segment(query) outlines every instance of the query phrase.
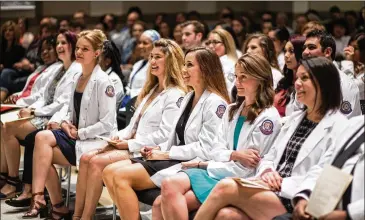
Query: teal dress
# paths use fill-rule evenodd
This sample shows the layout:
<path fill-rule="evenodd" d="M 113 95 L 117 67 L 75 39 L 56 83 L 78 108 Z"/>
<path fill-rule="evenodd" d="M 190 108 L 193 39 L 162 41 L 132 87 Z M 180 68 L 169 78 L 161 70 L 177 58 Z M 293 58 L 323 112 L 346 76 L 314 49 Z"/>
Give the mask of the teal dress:
<path fill-rule="evenodd" d="M 182 171 L 185 172 L 189 177 L 192 189 L 199 202 L 202 203 L 206 200 L 211 191 L 220 180 L 221 179 L 216 179 L 209 176 L 207 171 L 203 169 L 196 168 L 193 168 Z M 247 117 L 243 116 L 239 116 L 238 120 L 237 121 L 234 133 L 234 142 L 233 149 L 237 151 L 237 146 L 239 137 L 242 130 L 242 127 Z"/>

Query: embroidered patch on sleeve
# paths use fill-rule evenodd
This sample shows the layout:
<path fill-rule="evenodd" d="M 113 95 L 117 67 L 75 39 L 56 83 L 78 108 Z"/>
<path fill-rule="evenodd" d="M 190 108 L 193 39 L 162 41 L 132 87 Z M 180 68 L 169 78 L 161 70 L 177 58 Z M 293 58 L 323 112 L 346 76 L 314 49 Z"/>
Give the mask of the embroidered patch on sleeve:
<path fill-rule="evenodd" d="M 343 101 L 341 104 L 340 111 L 344 114 L 348 114 L 352 112 L 352 108 L 351 103 L 347 101 Z"/>
<path fill-rule="evenodd" d="M 106 89 L 105 94 L 110 97 L 114 97 L 115 94 L 114 87 L 111 85 L 107 86 Z"/>
<path fill-rule="evenodd" d="M 177 100 L 176 105 L 180 108 L 182 102 L 184 98 L 185 97 L 181 97 Z"/>
<path fill-rule="evenodd" d="M 272 134 L 273 130 L 273 128 L 274 126 L 272 121 L 267 119 L 268 120 L 263 121 L 263 122 L 260 127 L 259 126 L 261 132 L 266 135 L 268 135 Z"/>
<path fill-rule="evenodd" d="M 217 107 L 216 114 L 219 118 L 222 118 L 225 112 L 226 108 L 226 106 L 222 104 L 223 105 L 220 105 Z"/>

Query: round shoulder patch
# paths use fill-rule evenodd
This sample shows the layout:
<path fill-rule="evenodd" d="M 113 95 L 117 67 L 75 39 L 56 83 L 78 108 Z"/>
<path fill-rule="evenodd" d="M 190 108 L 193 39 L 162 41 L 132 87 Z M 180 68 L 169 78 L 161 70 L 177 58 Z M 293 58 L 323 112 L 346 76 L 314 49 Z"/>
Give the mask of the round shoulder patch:
<path fill-rule="evenodd" d="M 110 97 L 114 97 L 115 93 L 114 87 L 111 85 L 110 85 L 106 87 L 105 94 Z"/>
<path fill-rule="evenodd" d="M 216 114 L 219 118 L 222 118 L 225 112 L 226 108 L 226 106 L 222 104 L 223 105 L 220 105 L 217 107 Z"/>
<path fill-rule="evenodd" d="M 268 119 L 266 120 L 264 120 L 259 128 L 260 128 L 260 130 L 263 134 L 268 135 L 272 134 L 274 125 L 272 121 Z"/>
<path fill-rule="evenodd" d="M 180 108 L 182 102 L 184 98 L 185 97 L 181 97 L 177 100 L 176 105 Z"/>
<path fill-rule="evenodd" d="M 352 108 L 351 103 L 347 101 L 343 101 L 341 104 L 340 111 L 344 114 L 348 114 L 352 112 Z"/>

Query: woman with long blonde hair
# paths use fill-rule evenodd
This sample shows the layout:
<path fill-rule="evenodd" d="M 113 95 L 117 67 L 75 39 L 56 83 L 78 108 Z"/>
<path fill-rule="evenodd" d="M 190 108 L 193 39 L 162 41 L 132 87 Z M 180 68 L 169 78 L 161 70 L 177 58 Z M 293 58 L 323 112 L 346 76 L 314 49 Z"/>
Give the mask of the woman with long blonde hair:
<path fill-rule="evenodd" d="M 138 219 L 139 214 L 138 201 L 134 190 L 144 190 L 157 188 L 165 174 L 173 175 L 180 169 L 173 165 L 179 164 L 183 161 L 191 160 L 197 157 L 203 160 L 208 160 L 214 137 L 217 135 L 217 128 L 220 124 L 229 99 L 219 58 L 214 52 L 206 48 L 198 47 L 187 51 L 185 57 L 185 62 L 183 70 L 183 76 L 185 84 L 194 90 L 187 94 L 181 105 L 181 109 L 175 120 L 172 130 L 167 141 L 154 146 L 148 146 L 141 149 L 142 158 L 135 158 L 121 162 L 116 170 L 114 164 L 105 168 L 103 174 L 104 181 L 113 200 L 117 205 L 121 218 L 126 219 Z M 170 172 L 163 172 L 167 167 Z"/>
<path fill-rule="evenodd" d="M 187 90 L 183 82 L 181 71 L 183 64 L 183 53 L 181 49 L 175 42 L 165 39 L 160 39 L 154 43 L 154 47 L 149 56 L 149 66 L 147 72 L 147 80 L 138 96 L 135 106 L 136 110 L 128 126 L 117 134 L 110 143 L 103 148 L 88 152 L 82 155 L 79 170 L 77 186 L 76 204 L 75 209 L 74 218 L 91 219 L 96 209 L 97 204 L 102 192 L 103 183 L 102 178 L 102 171 L 108 165 L 113 163 L 131 158 L 140 156 L 140 149 L 144 146 L 157 145 L 166 141 L 172 129 L 174 118 L 178 116 L 180 103 Z M 115 167 L 118 167 L 116 163 Z"/>

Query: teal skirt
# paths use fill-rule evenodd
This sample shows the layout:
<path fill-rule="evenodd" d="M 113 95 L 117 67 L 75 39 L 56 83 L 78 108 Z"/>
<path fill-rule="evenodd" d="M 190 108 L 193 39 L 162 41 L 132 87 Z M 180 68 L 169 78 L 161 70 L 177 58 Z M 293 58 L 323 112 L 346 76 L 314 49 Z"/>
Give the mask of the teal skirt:
<path fill-rule="evenodd" d="M 206 199 L 212 190 L 215 186 L 220 180 L 216 179 L 213 178 L 209 176 L 206 170 L 195 168 L 190 168 L 192 169 L 183 170 L 189 177 L 191 185 L 191 187 L 195 195 L 198 199 L 200 203 L 203 203 Z"/>

